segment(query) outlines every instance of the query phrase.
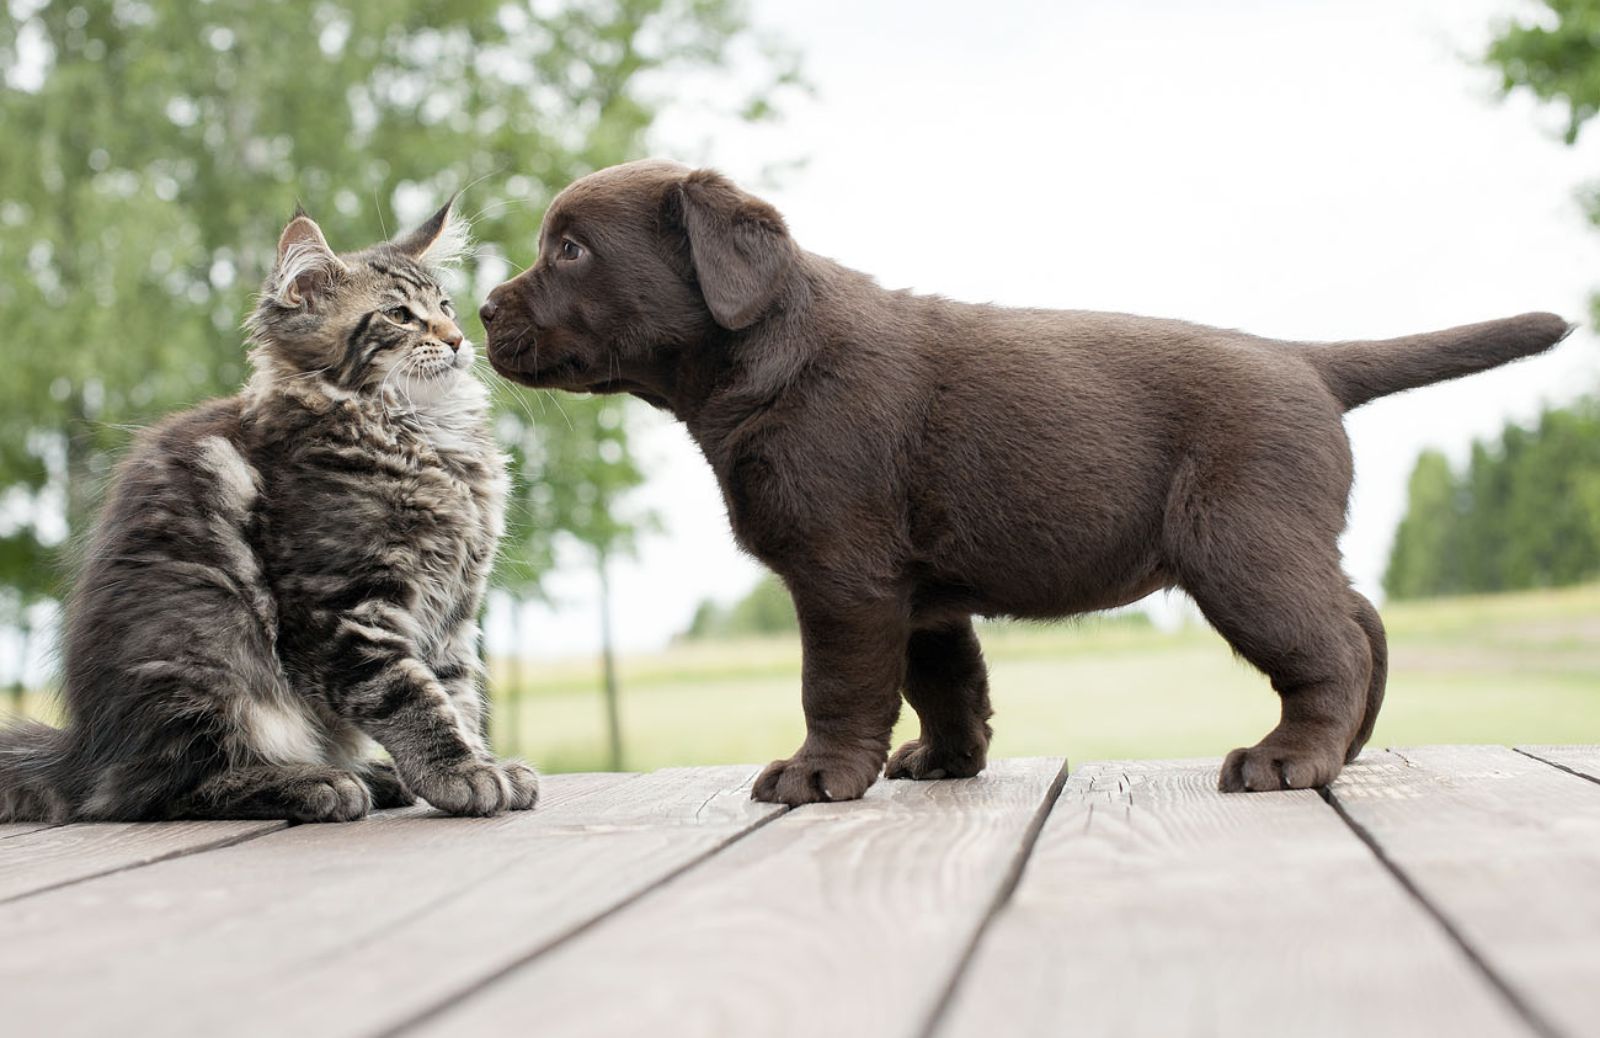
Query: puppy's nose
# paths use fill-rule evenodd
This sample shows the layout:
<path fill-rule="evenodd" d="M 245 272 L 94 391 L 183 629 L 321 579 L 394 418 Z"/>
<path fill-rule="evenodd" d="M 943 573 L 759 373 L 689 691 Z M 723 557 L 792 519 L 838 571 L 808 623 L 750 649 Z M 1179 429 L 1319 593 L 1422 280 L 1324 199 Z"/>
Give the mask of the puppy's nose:
<path fill-rule="evenodd" d="M 498 311 L 498 305 L 491 296 L 481 307 L 479 313 L 481 320 L 485 326 L 489 325 Z"/>

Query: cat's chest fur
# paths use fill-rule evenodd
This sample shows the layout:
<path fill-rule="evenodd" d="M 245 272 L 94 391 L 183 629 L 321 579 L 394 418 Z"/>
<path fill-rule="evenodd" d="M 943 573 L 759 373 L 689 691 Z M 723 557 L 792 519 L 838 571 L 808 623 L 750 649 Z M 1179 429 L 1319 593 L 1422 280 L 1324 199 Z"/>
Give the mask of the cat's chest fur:
<path fill-rule="evenodd" d="M 257 450 L 268 491 L 264 496 L 264 552 L 283 614 L 302 617 L 313 630 L 335 622 L 337 615 L 371 596 L 406 602 L 412 635 L 425 658 L 435 655 L 477 614 L 502 529 L 507 480 L 502 458 L 490 434 L 480 388 L 475 384 L 426 408 L 400 410 L 360 400 L 329 401 L 325 406 L 286 411 L 277 427 L 264 432 Z"/>

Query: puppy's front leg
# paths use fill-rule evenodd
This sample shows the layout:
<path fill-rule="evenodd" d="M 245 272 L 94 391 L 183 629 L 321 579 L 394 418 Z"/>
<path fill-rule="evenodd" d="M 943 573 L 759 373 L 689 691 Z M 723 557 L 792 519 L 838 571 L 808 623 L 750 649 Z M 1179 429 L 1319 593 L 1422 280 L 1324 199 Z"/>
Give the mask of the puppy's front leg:
<path fill-rule="evenodd" d="M 855 799 L 861 797 L 879 774 L 887 757 L 890 735 L 898 715 L 908 633 L 907 611 L 901 602 L 884 600 L 844 604 L 823 601 L 796 593 L 796 606 L 800 621 L 803 657 L 802 698 L 808 733 L 803 744 L 791 758 L 772 762 L 758 778 L 751 793 L 756 800 L 796 805 L 814 802 Z"/>

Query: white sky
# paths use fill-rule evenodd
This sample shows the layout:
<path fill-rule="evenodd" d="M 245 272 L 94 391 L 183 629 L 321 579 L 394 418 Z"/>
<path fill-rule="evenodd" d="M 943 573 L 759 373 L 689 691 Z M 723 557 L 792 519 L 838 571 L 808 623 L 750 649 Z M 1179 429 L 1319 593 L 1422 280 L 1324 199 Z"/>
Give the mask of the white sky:
<path fill-rule="evenodd" d="M 1553 131 L 1559 119 L 1523 98 L 1497 102 L 1494 75 L 1471 62 L 1498 20 L 1531 6 L 1500 0 L 1075 0 L 1057 3 L 768 0 L 754 4 L 755 22 L 798 48 L 816 94 L 773 129 L 738 128 L 696 112 L 672 116 L 656 132 L 661 155 L 712 162 L 780 206 L 801 246 L 876 275 L 882 284 L 1001 304 L 1116 310 L 1181 318 L 1293 339 L 1380 338 L 1543 308 L 1586 320 L 1588 291 L 1600 283 L 1600 235 L 1587 225 L 1574 192 L 1600 169 L 1593 141 L 1566 149 Z M 1376 593 L 1415 454 L 1433 445 L 1462 460 L 1471 441 L 1600 385 L 1600 356 L 1587 329 L 1551 355 L 1473 379 L 1378 402 L 1348 418 L 1359 473 L 1344 548 L 1358 586 Z M 701 597 L 736 598 L 759 572 L 733 545 L 711 474 L 678 426 L 646 414 L 639 443 L 652 480 L 639 499 L 663 513 L 667 529 L 615 572 L 618 632 L 624 648 L 656 647 L 685 625 Z M 598 644 L 592 576 L 576 568 L 555 582 L 561 609 L 537 614 L 519 641 L 532 655 L 569 654 Z M 762 171 L 792 158 L 807 164 L 767 186 Z M 495 622 L 491 643 L 507 648 L 511 631 Z"/>

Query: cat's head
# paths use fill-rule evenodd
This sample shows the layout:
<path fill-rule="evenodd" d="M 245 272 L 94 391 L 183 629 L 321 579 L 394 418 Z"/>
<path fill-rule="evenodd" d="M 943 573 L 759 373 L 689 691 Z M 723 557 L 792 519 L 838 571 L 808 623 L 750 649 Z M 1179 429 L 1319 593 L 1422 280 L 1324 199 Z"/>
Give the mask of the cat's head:
<path fill-rule="evenodd" d="M 247 323 L 256 369 L 274 381 L 315 382 L 338 393 L 372 396 L 390 390 L 398 400 L 422 403 L 442 396 L 469 371 L 476 353 L 458 326 L 455 309 L 437 271 L 466 248 L 466 228 L 449 202 L 414 232 L 357 252 L 336 254 L 316 223 L 300 211 L 281 232 L 276 261 Z"/>

